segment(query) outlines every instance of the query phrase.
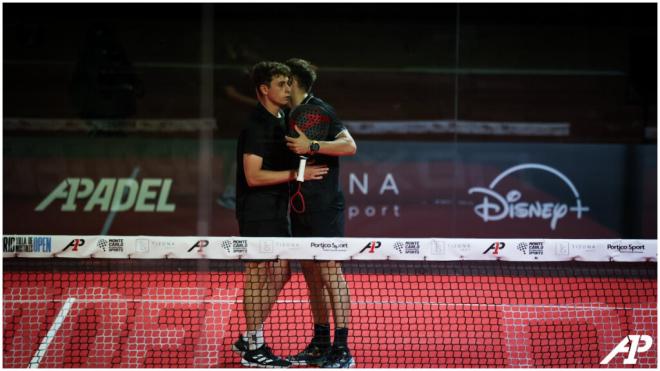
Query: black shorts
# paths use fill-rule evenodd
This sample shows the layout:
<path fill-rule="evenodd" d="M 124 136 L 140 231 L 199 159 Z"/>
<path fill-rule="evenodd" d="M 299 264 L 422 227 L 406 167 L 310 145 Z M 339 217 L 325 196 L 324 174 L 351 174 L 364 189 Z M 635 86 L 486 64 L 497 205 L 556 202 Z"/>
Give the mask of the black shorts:
<path fill-rule="evenodd" d="M 292 237 L 288 218 L 279 218 L 281 219 L 276 219 L 253 221 L 239 221 L 239 232 L 241 237 Z"/>
<path fill-rule="evenodd" d="M 299 214 L 292 212 L 291 217 L 291 223 L 292 233 L 294 237 L 344 237 L 344 215 L 343 210 L 326 210 L 328 211 L 311 212 Z"/>

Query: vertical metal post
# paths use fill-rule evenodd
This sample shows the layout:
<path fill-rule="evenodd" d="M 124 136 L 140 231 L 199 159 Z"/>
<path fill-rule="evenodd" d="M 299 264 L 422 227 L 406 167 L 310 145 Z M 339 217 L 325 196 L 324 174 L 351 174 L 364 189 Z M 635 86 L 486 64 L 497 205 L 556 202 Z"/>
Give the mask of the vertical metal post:
<path fill-rule="evenodd" d="M 460 50 L 460 4 L 456 4 L 455 53 L 454 84 L 454 153 L 454 170 L 453 174 L 454 184 L 452 188 L 452 204 L 451 235 L 455 237 L 457 236 L 457 202 L 458 204 L 457 195 L 458 186 L 460 182 L 458 178 L 460 174 L 464 174 L 460 170 L 465 166 L 461 162 L 458 149 L 458 145 L 459 105 L 459 86 Z"/>
<path fill-rule="evenodd" d="M 213 119 L 214 115 L 214 13 L 213 4 L 206 3 L 201 5 L 200 54 L 200 104 L 199 117 L 205 119 Z M 199 133 L 198 186 L 197 236 L 208 236 L 210 231 L 210 225 L 212 218 L 213 191 L 211 186 L 212 182 L 213 128 L 204 126 Z"/>

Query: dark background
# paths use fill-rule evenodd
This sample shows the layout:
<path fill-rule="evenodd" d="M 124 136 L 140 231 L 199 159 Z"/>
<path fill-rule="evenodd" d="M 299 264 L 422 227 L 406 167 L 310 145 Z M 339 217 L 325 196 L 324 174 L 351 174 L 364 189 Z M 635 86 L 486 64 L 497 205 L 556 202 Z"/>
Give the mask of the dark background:
<path fill-rule="evenodd" d="M 506 124 L 523 122 L 529 128 L 546 124 L 567 124 L 570 130 L 564 135 L 469 133 L 457 131 L 433 132 L 352 132 L 359 145 L 358 157 L 346 159 L 341 181 L 347 186 L 349 174 L 370 166 L 378 183 L 399 162 L 379 154 L 408 151 L 423 142 L 428 153 L 415 152 L 410 193 L 428 187 L 427 199 L 397 201 L 427 205 L 434 199 L 450 200 L 438 214 L 443 223 L 420 224 L 419 217 L 404 216 L 392 222 L 400 228 L 363 230 L 377 220 L 365 220 L 358 226 L 347 225 L 348 235 L 395 233 L 441 236 L 480 236 L 500 232 L 541 236 L 656 238 L 657 170 L 657 4 L 109 4 L 3 4 L 4 233 L 98 233 L 106 214 L 61 213 L 57 207 L 48 218 L 33 209 L 65 177 L 128 177 L 135 165 L 143 168 L 139 177 L 154 175 L 175 178 L 173 193 L 184 198 L 174 218 L 128 212 L 117 218 L 112 234 L 137 233 L 130 215 L 145 224 L 144 234 L 236 234 L 232 211 L 214 202 L 233 183 L 233 142 L 251 106 L 236 95 L 254 96 L 246 70 L 257 61 L 304 57 L 320 67 L 315 92 L 336 107 L 342 120 L 376 125 L 393 121 Z M 508 221 L 506 229 L 483 229 L 464 193 L 471 186 L 484 186 L 505 169 L 516 164 L 542 160 L 581 182 L 576 185 L 583 193 L 598 195 L 591 200 L 594 227 L 574 225 L 570 231 L 548 231 L 538 228 L 525 229 L 524 221 Z M 126 130 L 122 127 L 146 120 L 167 124 L 200 119 L 214 121 L 211 131 L 179 130 Z M 380 202 L 372 192 L 368 195 L 348 195 L 347 203 L 370 205 Z M 545 181 L 526 180 L 558 201 L 563 196 Z M 78 221 L 60 230 L 52 223 L 65 215 Z M 428 167 L 442 173 L 441 181 L 425 175 Z M 575 157 L 559 156 L 554 165 L 552 154 L 565 151 Z M 89 129 L 65 129 L 72 121 Z M 488 155 L 479 156 L 479 143 L 488 143 L 484 150 Z M 209 229 L 198 229 L 196 220 L 209 224 Z M 210 153 L 210 163 L 202 160 Z"/>

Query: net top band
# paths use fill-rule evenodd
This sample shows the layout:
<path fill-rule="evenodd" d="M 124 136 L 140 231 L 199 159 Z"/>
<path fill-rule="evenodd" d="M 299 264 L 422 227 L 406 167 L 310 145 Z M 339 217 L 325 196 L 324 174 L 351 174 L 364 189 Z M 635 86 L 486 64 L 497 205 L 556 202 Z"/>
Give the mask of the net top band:
<path fill-rule="evenodd" d="M 418 238 L 299 238 L 164 236 L 106 236 L 92 235 L 84 236 L 62 235 L 4 235 L 3 240 L 3 258 L 98 258 L 121 259 L 184 259 L 257 260 L 274 259 L 299 260 L 419 260 L 444 261 L 475 260 L 532 261 L 595 261 L 636 262 L 657 261 L 657 240 L 599 239 L 494 239 Z"/>

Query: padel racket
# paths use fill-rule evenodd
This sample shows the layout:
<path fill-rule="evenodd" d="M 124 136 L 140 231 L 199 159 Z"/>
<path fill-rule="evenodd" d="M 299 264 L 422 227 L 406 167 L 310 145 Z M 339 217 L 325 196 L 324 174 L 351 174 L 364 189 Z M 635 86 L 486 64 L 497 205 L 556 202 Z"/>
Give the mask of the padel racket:
<path fill-rule="evenodd" d="M 312 140 L 325 140 L 329 130 L 332 119 L 327 110 L 320 106 L 311 104 L 303 104 L 298 106 L 291 112 L 289 122 L 289 132 L 291 137 L 298 137 L 298 133 L 294 130 L 293 126 L 296 125 L 300 130 L 304 132 L 307 137 Z"/>
<path fill-rule="evenodd" d="M 300 135 L 294 130 L 294 125 L 304 132 L 307 137 L 312 140 L 325 140 L 327 136 L 332 119 L 327 110 L 320 106 L 311 104 L 303 104 L 298 106 L 291 112 L 289 120 L 289 136 L 296 138 Z M 301 155 L 299 165 L 297 181 L 304 182 L 304 173 L 307 157 Z"/>
<path fill-rule="evenodd" d="M 299 136 L 298 132 L 294 128 L 296 125 L 310 140 L 325 140 L 328 134 L 332 119 L 327 110 L 320 106 L 309 104 L 303 104 L 298 106 L 291 112 L 289 120 L 289 136 L 295 138 Z M 301 190 L 301 185 L 304 180 L 304 174 L 307 156 L 300 156 L 297 181 L 298 181 L 298 189 L 291 198 L 290 202 L 292 210 L 297 213 L 303 213 L 305 210 L 305 202 Z M 300 197 L 301 208 L 297 208 L 294 200 Z"/>

